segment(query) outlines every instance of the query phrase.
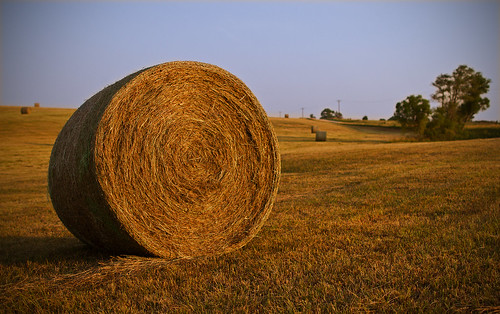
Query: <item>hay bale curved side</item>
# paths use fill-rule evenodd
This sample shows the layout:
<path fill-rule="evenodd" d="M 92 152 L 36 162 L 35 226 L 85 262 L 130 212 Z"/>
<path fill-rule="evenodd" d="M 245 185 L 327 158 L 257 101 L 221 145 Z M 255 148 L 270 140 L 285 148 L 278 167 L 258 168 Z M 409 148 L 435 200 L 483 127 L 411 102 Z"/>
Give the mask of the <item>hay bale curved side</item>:
<path fill-rule="evenodd" d="M 204 63 L 184 61 L 161 64 L 134 74 L 100 92 L 82 106 L 80 117 L 70 119 L 58 138 L 52 154 L 49 175 L 50 191 L 54 207 L 65 224 L 76 236 L 99 248 L 135 254 L 146 254 L 167 257 L 190 257 L 223 253 L 243 246 L 258 232 L 271 210 L 277 191 L 280 172 L 280 161 L 277 140 L 271 125 L 260 103 L 244 83 L 232 74 L 218 67 Z M 58 187 L 66 192 L 53 196 L 64 174 L 63 169 L 70 171 L 72 178 L 64 181 L 70 188 Z M 68 146 L 76 156 L 68 161 Z M 60 170 L 52 164 L 65 163 Z M 84 127 L 75 126 L 85 119 Z"/>
<path fill-rule="evenodd" d="M 95 162 L 93 157 L 95 145 L 95 133 L 102 115 L 115 93 L 141 72 L 137 72 L 107 87 L 87 100 L 83 105 L 79 107 L 66 123 L 55 141 L 50 158 L 48 176 L 48 188 L 53 206 L 60 219 L 70 232 L 82 241 L 92 246 L 116 252 L 122 252 L 128 254 L 146 254 L 147 252 L 143 249 L 124 231 L 113 212 L 108 206 L 98 182 L 95 172 Z"/>
<path fill-rule="evenodd" d="M 327 132 L 325 131 L 318 131 L 320 130 L 316 131 L 316 136 L 315 140 L 318 141 L 326 141 L 327 139 Z"/>

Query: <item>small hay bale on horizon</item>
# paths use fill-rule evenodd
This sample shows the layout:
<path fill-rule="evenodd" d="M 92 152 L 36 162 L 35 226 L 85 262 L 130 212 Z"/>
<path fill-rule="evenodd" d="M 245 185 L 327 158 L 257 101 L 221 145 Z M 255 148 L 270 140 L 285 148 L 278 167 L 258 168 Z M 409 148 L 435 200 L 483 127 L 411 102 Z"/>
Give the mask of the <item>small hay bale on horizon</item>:
<path fill-rule="evenodd" d="M 41 107 L 40 106 L 40 103 L 34 103 L 34 107 L 37 108 Z"/>
<path fill-rule="evenodd" d="M 280 157 L 276 135 L 262 106 L 250 90 L 239 78 L 214 65 L 190 61 L 176 61 L 153 66 L 136 72 L 105 88 L 86 101 L 71 117 L 58 135 L 51 154 L 48 177 L 49 193 L 55 210 L 64 225 L 80 240 L 99 249 L 116 253 L 177 258 L 187 258 L 225 253 L 242 247 L 259 231 L 270 212 L 276 197 L 280 175 Z"/>
<path fill-rule="evenodd" d="M 289 114 L 285 114 L 284 117 L 285 118 L 289 118 Z"/>
<path fill-rule="evenodd" d="M 29 107 L 21 107 L 20 111 L 22 115 L 23 114 L 27 114 L 31 113 L 31 110 L 33 110 Z"/>
<path fill-rule="evenodd" d="M 326 141 L 327 139 L 327 132 L 325 131 L 318 131 L 316 132 L 316 136 L 315 140 L 318 141 Z"/>

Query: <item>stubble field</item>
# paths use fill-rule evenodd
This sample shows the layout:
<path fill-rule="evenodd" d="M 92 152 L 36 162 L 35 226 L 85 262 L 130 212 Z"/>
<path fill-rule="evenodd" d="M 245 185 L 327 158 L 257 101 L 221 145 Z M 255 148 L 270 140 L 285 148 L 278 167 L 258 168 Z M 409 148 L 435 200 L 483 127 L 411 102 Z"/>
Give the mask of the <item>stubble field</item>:
<path fill-rule="evenodd" d="M 159 259 L 109 256 L 86 247 L 67 231 L 53 210 L 47 191 L 47 169 L 52 145 L 59 131 L 74 110 L 37 108 L 27 115 L 21 115 L 18 107 L 0 107 L 0 312 L 191 312 L 343 312 L 364 311 L 387 312 L 479 312 L 500 311 L 500 138 L 478 139 L 465 141 L 417 143 L 401 141 L 403 135 L 397 128 L 356 126 L 308 119 L 271 119 L 279 139 L 282 158 L 282 175 L 278 197 L 270 217 L 256 237 L 241 249 L 225 255 L 189 260 L 164 261 Z M 312 124 L 328 132 L 328 142 L 315 142 L 310 130 Z"/>

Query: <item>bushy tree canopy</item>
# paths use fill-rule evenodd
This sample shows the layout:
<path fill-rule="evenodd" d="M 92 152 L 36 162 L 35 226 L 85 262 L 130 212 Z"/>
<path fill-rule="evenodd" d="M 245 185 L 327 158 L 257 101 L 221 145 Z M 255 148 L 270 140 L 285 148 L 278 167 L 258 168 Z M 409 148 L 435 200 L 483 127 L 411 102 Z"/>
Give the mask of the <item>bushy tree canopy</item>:
<path fill-rule="evenodd" d="M 328 108 L 325 108 L 321 113 L 320 119 L 333 119 L 335 118 L 342 119 L 342 114 L 339 112 L 335 112 L 335 111 Z"/>
<path fill-rule="evenodd" d="M 429 100 L 425 99 L 420 95 L 410 95 L 404 100 L 396 104 L 396 109 L 393 117 L 400 122 L 403 128 L 410 128 L 415 129 L 421 134 L 422 134 L 428 121 L 428 118 L 431 112 Z"/>
<path fill-rule="evenodd" d="M 441 74 L 432 85 L 438 89 L 431 97 L 440 103 L 443 111 L 449 118 L 454 119 L 461 123 L 465 123 L 471 121 L 475 114 L 481 111 L 486 110 L 489 106 L 489 99 L 485 97 L 481 97 L 481 95 L 487 93 L 489 89 L 489 83 L 492 81 L 483 77 L 481 72 L 477 72 L 473 69 L 465 65 L 461 65 L 454 71 L 452 75 L 446 74 Z"/>
<path fill-rule="evenodd" d="M 334 118 L 334 111 L 328 108 L 324 108 L 326 109 L 322 110 L 320 117 L 320 119 L 330 119 Z"/>
<path fill-rule="evenodd" d="M 431 97 L 442 105 L 434 111 L 432 122 L 429 125 L 426 131 L 427 135 L 432 138 L 451 139 L 463 132 L 465 124 L 473 119 L 474 115 L 481 111 L 486 110 L 489 106 L 489 99 L 481 96 L 488 92 L 491 80 L 484 78 L 481 72 L 477 72 L 473 69 L 465 65 L 461 65 L 451 74 L 440 74 L 432 84 L 437 90 Z"/>

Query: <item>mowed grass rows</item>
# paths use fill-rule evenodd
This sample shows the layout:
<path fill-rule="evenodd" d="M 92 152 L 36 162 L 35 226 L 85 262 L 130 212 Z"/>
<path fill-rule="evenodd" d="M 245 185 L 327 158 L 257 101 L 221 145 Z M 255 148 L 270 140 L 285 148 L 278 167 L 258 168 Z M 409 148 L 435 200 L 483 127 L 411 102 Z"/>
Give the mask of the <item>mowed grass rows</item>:
<path fill-rule="evenodd" d="M 243 248 L 229 254 L 192 260 L 162 261 L 157 259 L 117 258 L 93 250 L 82 244 L 67 231 L 55 214 L 47 195 L 47 169 L 52 143 L 73 110 L 36 108 L 28 115 L 20 115 L 19 108 L 0 107 L 0 309 L 4 311 L 151 312 L 179 311 L 252 312 L 338 311 L 429 312 L 456 311 L 492 311 L 500 307 L 500 139 L 418 143 L 399 142 L 404 135 L 394 128 L 367 128 L 303 119 L 271 119 L 279 138 L 282 157 L 282 177 L 277 201 L 269 218 L 259 234 Z M 312 124 L 328 132 L 328 142 L 315 142 L 310 130 Z"/>

